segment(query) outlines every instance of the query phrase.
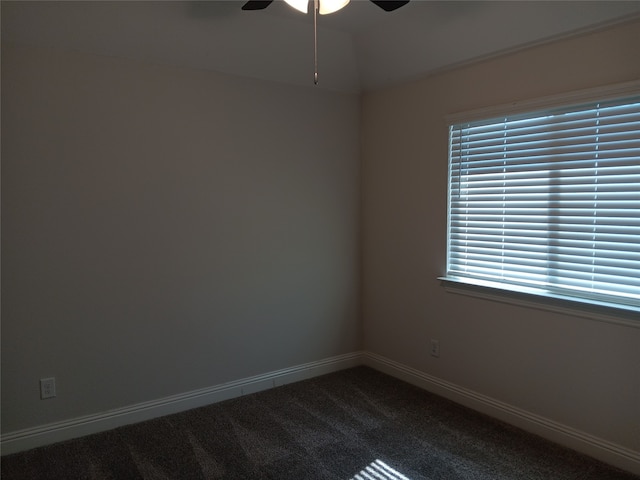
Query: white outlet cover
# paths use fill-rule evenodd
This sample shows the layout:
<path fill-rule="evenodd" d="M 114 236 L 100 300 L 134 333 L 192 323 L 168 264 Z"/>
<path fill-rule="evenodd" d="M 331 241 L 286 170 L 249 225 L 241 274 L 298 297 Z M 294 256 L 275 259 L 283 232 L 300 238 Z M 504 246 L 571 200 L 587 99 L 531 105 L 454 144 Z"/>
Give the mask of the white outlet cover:
<path fill-rule="evenodd" d="M 432 339 L 431 342 L 431 355 L 435 357 L 439 357 L 440 355 L 440 347 L 439 340 Z"/>
<path fill-rule="evenodd" d="M 47 399 L 56 397 L 56 392 L 55 377 L 46 378 L 40 379 L 40 395 L 41 399 Z"/>

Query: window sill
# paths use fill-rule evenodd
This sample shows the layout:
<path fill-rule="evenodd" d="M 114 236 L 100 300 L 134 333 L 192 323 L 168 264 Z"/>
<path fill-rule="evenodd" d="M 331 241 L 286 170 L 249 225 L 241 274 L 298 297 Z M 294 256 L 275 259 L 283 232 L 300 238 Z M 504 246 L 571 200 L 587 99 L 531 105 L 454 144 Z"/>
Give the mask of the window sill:
<path fill-rule="evenodd" d="M 475 297 L 500 302 L 587 318 L 593 320 L 631 327 L 640 328 L 640 310 L 631 306 L 617 305 L 556 295 L 532 289 L 523 289 L 518 291 L 501 288 L 496 284 L 480 282 L 474 282 L 453 277 L 438 277 L 447 292 Z"/>

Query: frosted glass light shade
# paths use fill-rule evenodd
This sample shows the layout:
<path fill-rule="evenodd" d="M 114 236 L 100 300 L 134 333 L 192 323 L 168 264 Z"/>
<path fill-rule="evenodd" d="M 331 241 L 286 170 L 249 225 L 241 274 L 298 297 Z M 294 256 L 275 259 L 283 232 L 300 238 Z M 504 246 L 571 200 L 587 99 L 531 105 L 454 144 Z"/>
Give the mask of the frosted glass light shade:
<path fill-rule="evenodd" d="M 347 5 L 351 0 L 320 0 L 319 5 L 319 13 L 324 15 L 325 14 L 330 14 L 335 12 L 341 9 Z"/>
<path fill-rule="evenodd" d="M 290 5 L 290 6 L 303 13 L 308 13 L 308 5 L 309 1 L 307 0 L 285 0 L 286 3 Z"/>
<path fill-rule="evenodd" d="M 323 15 L 333 13 L 341 9 L 347 5 L 351 0 L 319 0 L 319 13 Z M 308 8 L 309 0 L 285 0 L 286 3 L 297 10 L 303 13 L 308 13 Z"/>

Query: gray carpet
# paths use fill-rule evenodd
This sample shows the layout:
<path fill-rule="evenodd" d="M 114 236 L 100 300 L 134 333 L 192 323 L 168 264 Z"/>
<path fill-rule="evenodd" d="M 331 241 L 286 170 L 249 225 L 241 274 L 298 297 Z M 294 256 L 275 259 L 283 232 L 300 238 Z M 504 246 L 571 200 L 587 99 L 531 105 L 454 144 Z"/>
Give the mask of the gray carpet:
<path fill-rule="evenodd" d="M 2 479 L 219 479 L 436 480 L 556 479 L 561 480 L 636 480 L 640 478 L 553 444 L 368 368 L 358 367 L 201 408 L 1 458 Z"/>

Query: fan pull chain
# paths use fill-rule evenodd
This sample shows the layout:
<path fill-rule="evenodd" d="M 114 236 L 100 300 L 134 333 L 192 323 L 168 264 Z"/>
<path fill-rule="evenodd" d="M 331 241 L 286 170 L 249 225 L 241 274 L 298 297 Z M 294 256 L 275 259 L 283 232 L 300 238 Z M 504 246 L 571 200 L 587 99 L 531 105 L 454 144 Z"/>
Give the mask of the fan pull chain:
<path fill-rule="evenodd" d="M 318 77 L 317 56 L 317 14 L 319 7 L 319 0 L 314 0 L 314 84 L 317 85 L 318 83 Z"/>

